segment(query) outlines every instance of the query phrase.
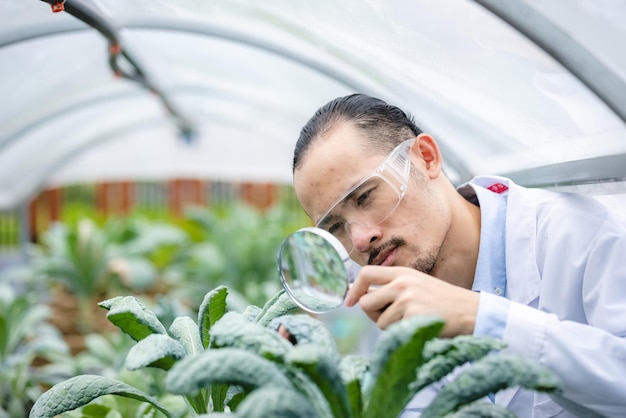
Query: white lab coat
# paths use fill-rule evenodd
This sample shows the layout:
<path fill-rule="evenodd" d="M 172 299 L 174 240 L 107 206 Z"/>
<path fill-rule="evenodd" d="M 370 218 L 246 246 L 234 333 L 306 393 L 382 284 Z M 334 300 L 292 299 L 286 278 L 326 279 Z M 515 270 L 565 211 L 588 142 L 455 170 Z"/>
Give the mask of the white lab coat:
<path fill-rule="evenodd" d="M 505 390 L 496 394 L 496 403 L 506 406 L 521 418 L 532 417 L 580 417 L 591 416 L 626 417 L 626 300 L 626 214 L 617 214 L 591 197 L 523 188 L 506 179 L 490 176 L 493 181 L 509 185 L 506 224 L 506 250 L 507 297 L 511 302 L 503 338 L 510 352 L 522 355 L 551 369 L 561 380 L 563 391 L 558 397 L 516 389 Z M 416 403 L 431 401 L 436 385 L 416 397 L 409 405 L 415 407 Z M 481 177 L 470 182 L 473 188 L 490 182 Z M 481 298 L 499 298 L 498 296 L 481 294 Z M 403 417 L 415 416 L 407 412 Z"/>
<path fill-rule="evenodd" d="M 626 214 L 616 214 L 593 198 L 577 195 L 525 189 L 509 182 L 506 229 L 507 298 L 517 303 L 511 303 L 504 339 L 512 352 L 524 355 L 550 368 L 562 380 L 563 392 L 559 402 L 571 409 L 575 416 L 584 416 L 584 411 L 573 407 L 572 402 L 608 417 L 626 417 L 626 303 Z M 544 395 L 536 395 L 532 414 L 523 416 L 545 417 L 555 416 L 559 408 Z M 511 395 L 505 393 L 502 401 L 505 405 Z"/>

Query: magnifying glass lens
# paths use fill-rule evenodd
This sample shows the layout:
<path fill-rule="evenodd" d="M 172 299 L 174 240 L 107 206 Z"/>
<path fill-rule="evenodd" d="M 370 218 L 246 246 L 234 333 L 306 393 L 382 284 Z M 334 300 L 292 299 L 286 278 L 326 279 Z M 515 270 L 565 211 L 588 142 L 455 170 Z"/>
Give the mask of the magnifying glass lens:
<path fill-rule="evenodd" d="M 330 240 L 314 228 L 303 228 L 286 238 L 281 246 L 278 256 L 278 263 L 279 273 L 285 290 L 299 306 L 308 311 L 316 313 L 322 313 L 338 307 L 342 304 L 347 291 L 349 282 L 344 259 Z"/>

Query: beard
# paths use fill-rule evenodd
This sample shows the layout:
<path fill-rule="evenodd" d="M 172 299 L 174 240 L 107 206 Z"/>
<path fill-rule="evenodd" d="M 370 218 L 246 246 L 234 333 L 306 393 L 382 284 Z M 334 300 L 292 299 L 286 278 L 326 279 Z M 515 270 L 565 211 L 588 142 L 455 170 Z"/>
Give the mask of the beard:
<path fill-rule="evenodd" d="M 436 255 L 434 251 L 426 253 L 417 248 L 409 248 L 409 252 L 416 255 L 406 266 L 430 275 L 434 268 L 436 260 Z M 370 252 L 367 264 L 371 265 L 378 255 L 383 251 L 389 248 L 395 248 L 406 247 L 407 245 L 406 241 L 399 237 L 393 237 L 388 241 Z"/>
<path fill-rule="evenodd" d="M 413 261 L 407 266 L 426 274 L 431 275 L 435 265 L 436 257 L 432 254 L 425 254 L 423 255 L 419 255 L 415 257 Z"/>

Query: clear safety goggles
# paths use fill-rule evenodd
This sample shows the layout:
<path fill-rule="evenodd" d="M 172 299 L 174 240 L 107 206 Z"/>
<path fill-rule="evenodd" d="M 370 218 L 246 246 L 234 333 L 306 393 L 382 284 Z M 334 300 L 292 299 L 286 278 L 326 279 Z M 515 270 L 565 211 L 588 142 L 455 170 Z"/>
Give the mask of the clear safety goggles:
<path fill-rule="evenodd" d="M 350 253 L 354 248 L 354 243 L 352 237 L 353 229 L 358 226 L 366 228 L 376 226 L 385 221 L 398 206 L 406 194 L 411 166 L 410 151 L 416 138 L 411 138 L 399 144 L 371 174 L 365 177 L 349 190 L 321 217 L 316 226 L 329 232 L 337 238 Z"/>

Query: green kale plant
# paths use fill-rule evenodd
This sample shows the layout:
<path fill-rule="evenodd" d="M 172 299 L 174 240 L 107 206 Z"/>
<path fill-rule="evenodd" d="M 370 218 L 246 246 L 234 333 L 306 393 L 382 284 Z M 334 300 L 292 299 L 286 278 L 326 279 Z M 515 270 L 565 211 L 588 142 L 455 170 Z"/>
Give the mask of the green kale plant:
<path fill-rule="evenodd" d="M 437 338 L 444 324 L 441 319 L 434 317 L 415 317 L 403 320 L 389 327 L 380 337 L 371 358 L 358 355 L 340 356 L 331 334 L 319 320 L 301 313 L 282 290 L 261 308 L 250 304 L 242 313 L 227 310 L 227 287 L 220 286 L 205 295 L 196 319 L 179 316 L 167 330 L 154 314 L 134 297 L 118 297 L 99 303 L 108 311 L 107 318 L 137 342 L 126 357 L 126 367 L 131 370 L 158 368 L 165 370 L 163 384 L 168 394 L 183 396 L 188 404 L 187 414 L 205 417 L 269 417 L 370 418 L 399 415 L 409 400 L 422 389 L 465 365 L 457 377 L 444 387 L 422 414 L 424 418 L 443 417 L 512 417 L 512 413 L 499 406 L 479 400 L 506 387 L 518 386 L 537 391 L 559 391 L 558 382 L 548 370 L 527 360 L 502 353 L 503 344 L 495 340 L 468 336 L 446 339 Z M 147 403 L 142 416 L 153 416 L 157 411 L 169 418 L 177 415 L 154 396 L 116 379 L 95 375 L 80 375 L 55 385 L 38 399 L 31 411 L 30 418 L 54 417 L 67 411 L 89 408 L 90 402 L 104 395 L 116 395 Z M 115 411 L 101 409 L 101 413 L 114 415 Z"/>
<path fill-rule="evenodd" d="M 42 234 L 41 243 L 32 247 L 33 253 L 30 261 L 33 271 L 41 280 L 51 284 L 60 283 L 78 302 L 78 328 L 82 333 L 87 334 L 95 330 L 93 311 L 94 298 L 102 298 L 129 292 L 143 292 L 155 287 L 158 283 L 160 263 L 165 264 L 175 257 L 175 253 L 181 248 L 187 245 L 188 239 L 184 231 L 173 225 L 131 217 L 123 220 L 112 220 L 101 226 L 92 219 L 83 218 L 75 225 L 56 223 Z"/>
<path fill-rule="evenodd" d="M 188 300 L 191 306 L 197 309 L 207 288 L 224 284 L 228 286 L 230 303 L 235 303 L 238 295 L 240 310 L 249 304 L 262 305 L 280 290 L 280 283 L 276 278 L 276 250 L 280 245 L 285 236 L 297 229 L 297 225 L 301 225 L 300 219 L 296 219 L 292 209 L 284 205 L 278 205 L 269 210 L 264 211 L 241 204 L 230 203 L 222 206 L 202 207 L 189 206 L 185 212 L 184 221 L 181 225 L 193 241 L 163 270 L 163 281 L 169 285 L 170 290 L 168 294 L 180 299 Z"/>
<path fill-rule="evenodd" d="M 43 387 L 57 383 L 54 373 L 50 372 L 49 365 L 53 363 L 55 356 L 69 356 L 69 350 L 58 331 L 48 323 L 50 311 L 47 305 L 41 304 L 36 288 L 30 286 L 20 289 L 19 283 L 15 281 L 5 271 L 0 277 L 0 418 L 10 417 L 15 418 L 26 417 L 30 408 L 43 391 Z"/>

